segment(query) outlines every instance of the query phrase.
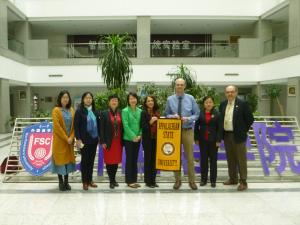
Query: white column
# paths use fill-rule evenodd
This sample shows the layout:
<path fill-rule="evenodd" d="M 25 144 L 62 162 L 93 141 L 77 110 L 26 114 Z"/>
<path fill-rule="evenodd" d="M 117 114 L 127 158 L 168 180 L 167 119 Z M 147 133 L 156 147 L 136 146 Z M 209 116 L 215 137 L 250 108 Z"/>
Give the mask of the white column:
<path fill-rule="evenodd" d="M 148 16 L 141 16 L 137 17 L 137 57 L 140 58 L 149 58 L 150 56 L 150 50 L 151 30 L 151 18 Z"/>
<path fill-rule="evenodd" d="M 10 94 L 9 87 L 9 80 L 0 78 L 0 104 L 1 108 L 0 113 L 0 133 L 6 133 L 10 131 L 9 125 L 8 122 L 10 118 L 10 99 L 9 92 Z"/>
<path fill-rule="evenodd" d="M 7 4 L 5 0 L 0 0 L 0 47 L 7 49 L 8 49 L 8 28 L 7 11 Z"/>
<path fill-rule="evenodd" d="M 260 55 L 263 56 L 264 50 L 264 43 L 272 39 L 272 29 L 271 22 L 263 20 L 260 20 L 256 23 L 255 27 L 255 31 L 254 33 L 255 37 L 259 39 Z"/>
<path fill-rule="evenodd" d="M 289 0 L 289 48 L 300 46 L 300 0 Z"/>

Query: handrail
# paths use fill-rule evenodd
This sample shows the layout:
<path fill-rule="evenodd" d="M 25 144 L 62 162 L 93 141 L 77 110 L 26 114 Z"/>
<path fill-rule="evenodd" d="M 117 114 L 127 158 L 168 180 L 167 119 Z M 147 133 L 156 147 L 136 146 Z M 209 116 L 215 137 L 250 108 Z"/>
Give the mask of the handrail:
<path fill-rule="evenodd" d="M 206 45 L 220 45 L 224 46 L 229 45 L 234 45 L 238 46 L 238 43 L 228 43 L 210 42 L 190 42 L 186 43 L 178 42 L 166 42 L 168 43 L 162 42 L 150 42 L 150 44 L 162 44 L 160 45 L 166 44 L 170 45 L 174 44 L 183 45 L 189 44 Z M 58 45 L 56 46 L 63 45 L 110 45 L 110 43 L 102 43 L 97 42 L 93 43 L 85 42 L 81 42 L 83 43 L 53 43 L 49 45 L 51 46 L 53 46 Z M 124 45 L 131 44 L 135 45 L 138 42 L 125 42 Z"/>

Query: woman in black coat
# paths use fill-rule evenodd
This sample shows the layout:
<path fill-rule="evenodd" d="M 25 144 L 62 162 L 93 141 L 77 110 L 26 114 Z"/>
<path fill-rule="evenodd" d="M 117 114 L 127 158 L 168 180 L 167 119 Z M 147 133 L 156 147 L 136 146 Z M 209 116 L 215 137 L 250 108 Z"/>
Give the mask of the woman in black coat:
<path fill-rule="evenodd" d="M 217 170 L 217 159 L 218 149 L 220 145 L 221 139 L 222 126 L 220 118 L 220 114 L 214 107 L 214 100 L 211 96 L 206 96 L 203 101 L 204 110 L 200 114 L 198 119 L 195 123 L 194 131 L 194 135 L 195 143 L 199 145 L 200 149 L 201 165 L 201 181 L 200 186 L 204 186 L 207 184 L 208 174 L 208 164 L 210 164 L 210 177 L 211 187 L 216 188 Z"/>
<path fill-rule="evenodd" d="M 95 110 L 95 106 L 92 93 L 86 92 L 82 95 L 80 107 L 76 110 L 75 115 L 74 124 L 76 141 L 76 145 L 79 150 L 80 148 L 81 158 L 81 171 L 82 177 L 83 189 L 86 190 L 90 187 L 96 188 L 97 186 L 92 180 L 93 170 L 95 157 L 99 140 L 99 135 L 100 131 L 99 124 L 99 114 Z"/>
<path fill-rule="evenodd" d="M 108 97 L 109 104 L 109 108 L 101 113 L 100 134 L 100 142 L 102 145 L 104 157 L 104 161 L 106 165 L 106 169 L 108 174 L 110 183 L 109 186 L 112 190 L 120 185 L 116 182 L 116 173 L 118 168 L 118 164 L 122 162 L 122 154 L 123 142 L 122 144 L 123 130 L 121 113 L 118 108 L 119 102 L 119 97 L 116 95 L 112 95 Z"/>
<path fill-rule="evenodd" d="M 159 187 L 156 183 L 156 170 L 155 166 L 156 162 L 156 149 L 157 127 L 157 119 L 160 117 L 158 105 L 154 96 L 147 96 L 144 101 L 143 107 L 144 109 L 142 112 L 141 117 L 142 139 L 142 143 L 144 151 L 144 181 L 146 185 L 151 188 Z"/>

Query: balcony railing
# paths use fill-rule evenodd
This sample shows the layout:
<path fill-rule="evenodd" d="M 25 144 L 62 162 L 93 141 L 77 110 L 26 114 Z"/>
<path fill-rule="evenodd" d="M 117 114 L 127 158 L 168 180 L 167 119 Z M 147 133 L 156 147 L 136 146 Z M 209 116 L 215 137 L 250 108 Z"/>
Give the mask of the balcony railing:
<path fill-rule="evenodd" d="M 263 54 L 266 55 L 272 54 L 286 49 L 288 48 L 288 36 L 282 36 L 280 37 L 275 37 L 271 39 L 264 42 L 264 45 Z"/>
<path fill-rule="evenodd" d="M 201 57 L 208 58 L 219 57 L 221 58 L 226 57 L 230 58 L 239 56 L 239 48 L 237 43 L 193 43 L 189 42 L 185 43 L 176 43 L 152 42 L 151 45 L 151 57 Z"/>
<path fill-rule="evenodd" d="M 239 51 L 238 44 L 226 43 L 167 43 L 158 43 L 150 43 L 151 53 L 151 57 L 203 57 L 207 58 L 216 57 L 225 57 L 229 58 L 234 57 L 238 57 Z M 67 43 L 55 44 L 49 45 L 49 58 L 96 58 L 103 57 L 107 50 L 109 44 L 103 43 L 89 42 L 91 43 Z M 130 58 L 131 57 L 137 57 L 137 52 L 136 43 L 127 43 L 123 46 Z"/>
<path fill-rule="evenodd" d="M 49 45 L 49 58 L 96 58 L 103 57 L 107 51 L 108 47 L 109 44 L 103 43 L 90 42 L 88 43 L 62 43 Z M 136 57 L 136 43 L 124 43 L 124 48 L 127 53 L 130 57 Z"/>
<path fill-rule="evenodd" d="M 15 39 L 10 37 L 8 40 L 8 49 L 19 54 L 23 56 L 25 55 L 24 47 L 24 43 Z"/>

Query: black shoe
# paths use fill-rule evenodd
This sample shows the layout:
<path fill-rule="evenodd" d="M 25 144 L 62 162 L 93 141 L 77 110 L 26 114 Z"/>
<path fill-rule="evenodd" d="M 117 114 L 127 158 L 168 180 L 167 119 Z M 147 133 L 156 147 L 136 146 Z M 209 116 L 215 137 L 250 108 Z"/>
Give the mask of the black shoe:
<path fill-rule="evenodd" d="M 212 182 L 211 185 L 212 188 L 216 188 L 216 183 L 214 182 Z"/>
<path fill-rule="evenodd" d="M 205 181 L 201 181 L 200 184 L 200 186 L 204 186 L 208 183 Z"/>
<path fill-rule="evenodd" d="M 155 188 L 155 185 L 151 184 L 146 184 L 147 187 L 151 188 Z"/>
<path fill-rule="evenodd" d="M 119 187 L 119 184 L 117 182 L 113 182 L 113 184 L 115 187 Z"/>
<path fill-rule="evenodd" d="M 59 183 L 59 190 L 62 191 L 66 191 L 66 187 L 65 187 L 64 183 Z"/>
<path fill-rule="evenodd" d="M 110 183 L 109 187 L 110 189 L 114 189 L 115 187 L 114 183 Z"/>
<path fill-rule="evenodd" d="M 160 186 L 156 183 L 155 182 L 154 187 L 158 188 L 156 187 L 158 187 Z"/>
<path fill-rule="evenodd" d="M 71 189 L 71 187 L 67 181 L 65 184 L 64 182 L 65 189 L 68 191 L 72 190 Z"/>

